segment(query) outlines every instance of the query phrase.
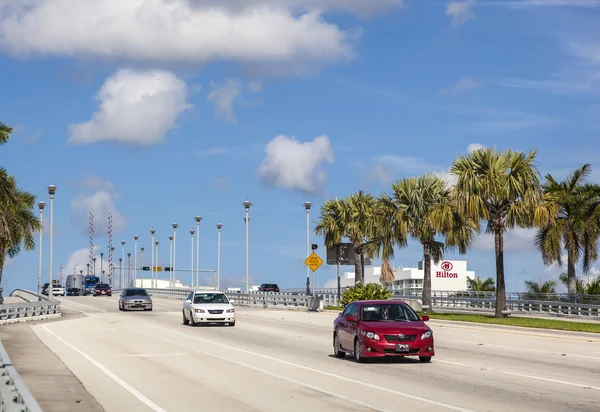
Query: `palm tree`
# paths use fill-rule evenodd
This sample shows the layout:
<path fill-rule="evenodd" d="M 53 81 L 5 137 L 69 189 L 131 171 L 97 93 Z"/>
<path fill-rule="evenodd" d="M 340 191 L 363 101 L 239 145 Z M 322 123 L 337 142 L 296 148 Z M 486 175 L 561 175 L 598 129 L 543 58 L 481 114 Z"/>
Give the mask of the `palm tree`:
<path fill-rule="evenodd" d="M 475 280 L 467 276 L 467 280 L 470 286 L 472 291 L 481 292 L 494 292 L 496 289 L 494 285 L 494 280 L 489 277 L 485 280 L 481 280 L 478 276 Z"/>
<path fill-rule="evenodd" d="M 437 264 L 441 259 L 446 248 L 458 247 L 460 253 L 466 253 L 478 226 L 474 221 L 463 217 L 454 206 L 445 181 L 436 175 L 426 175 L 419 177 L 409 177 L 392 184 L 392 195 L 382 194 L 379 200 L 380 217 L 392 228 L 389 235 L 399 234 L 399 237 L 393 239 L 393 243 L 404 246 L 407 233 L 423 246 L 424 274 L 422 305 L 431 308 L 431 260 Z M 445 242 L 436 239 L 440 237 L 445 237 Z M 392 257 L 384 253 L 384 258 Z"/>
<path fill-rule="evenodd" d="M 1 122 L 0 123 L 0 145 L 7 143 L 10 137 L 10 135 L 13 131 L 13 129 L 9 126 Z"/>
<path fill-rule="evenodd" d="M 321 208 L 320 219 L 315 229 L 316 235 L 325 237 L 325 245 L 329 248 L 333 248 L 345 238 L 351 242 L 354 250 L 355 268 L 355 284 L 362 283 L 363 279 L 362 266 L 362 258 L 366 250 L 367 243 L 372 240 L 376 232 L 375 198 L 362 190 L 343 199 L 330 199 L 324 202 Z"/>
<path fill-rule="evenodd" d="M 576 289 L 575 293 L 580 294 L 584 294 L 586 293 L 585 288 L 585 286 L 581 278 L 577 278 L 575 279 L 576 283 Z M 564 285 L 568 288 L 569 284 L 569 280 L 568 273 L 562 273 L 559 275 L 559 279 L 563 285 Z"/>
<path fill-rule="evenodd" d="M 585 183 L 591 172 L 591 164 L 586 164 L 572 172 L 563 182 L 557 182 L 550 174 L 546 175 L 546 181 L 542 187 L 545 192 L 553 196 L 558 208 L 558 213 L 555 222 L 542 226 L 538 231 L 536 238 L 536 246 L 541 252 L 543 260 L 546 265 L 558 263 L 562 267 L 561 253 L 564 247 L 567 253 L 567 285 L 569 295 L 577 294 L 577 284 L 576 265 L 582 258 L 582 265 L 583 273 L 588 273 L 593 262 L 598 259 L 597 241 L 600 234 L 600 227 L 595 219 L 591 218 L 594 213 L 594 209 L 600 209 L 600 185 Z"/>
<path fill-rule="evenodd" d="M 542 283 L 541 284 L 533 281 L 524 281 L 527 288 L 528 293 L 537 295 L 544 294 L 556 294 L 555 286 L 556 288 L 556 281 L 552 280 L 549 280 Z"/>
<path fill-rule="evenodd" d="M 533 165 L 537 152 L 532 150 L 529 154 L 513 151 L 499 152 L 486 147 L 456 159 L 449 172 L 459 178 L 452 192 L 462 215 L 469 216 L 475 220 L 487 222 L 486 233 L 493 233 L 495 242 L 496 282 L 497 287 L 495 316 L 499 318 L 504 316 L 502 312 L 506 310 L 506 296 L 504 266 L 504 234 L 507 228 L 541 226 L 554 223 L 557 207 L 543 195 L 539 182 L 539 175 L 535 166 Z"/>

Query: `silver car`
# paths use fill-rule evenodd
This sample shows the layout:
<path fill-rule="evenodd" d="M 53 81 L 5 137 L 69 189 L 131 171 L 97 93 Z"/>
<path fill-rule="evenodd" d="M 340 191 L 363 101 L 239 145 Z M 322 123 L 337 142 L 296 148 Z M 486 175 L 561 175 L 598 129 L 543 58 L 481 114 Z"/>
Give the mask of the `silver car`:
<path fill-rule="evenodd" d="M 127 311 L 133 309 L 142 309 L 145 311 L 152 311 L 152 301 L 151 297 L 147 291 L 143 288 L 128 288 L 123 290 L 120 296 L 119 303 L 119 310 L 123 311 Z"/>

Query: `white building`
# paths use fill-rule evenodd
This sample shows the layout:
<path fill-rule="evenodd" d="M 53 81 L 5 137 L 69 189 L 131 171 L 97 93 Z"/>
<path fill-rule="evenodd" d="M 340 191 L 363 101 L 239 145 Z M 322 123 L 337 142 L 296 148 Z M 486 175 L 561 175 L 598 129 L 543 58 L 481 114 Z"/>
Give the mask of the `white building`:
<path fill-rule="evenodd" d="M 449 291 L 465 291 L 471 288 L 466 278 L 475 279 L 475 272 L 467 270 L 467 262 L 455 260 L 443 260 L 436 265 L 433 260 L 431 263 L 431 278 L 432 290 Z M 411 289 L 414 291 L 422 290 L 424 276 L 423 261 L 419 261 L 418 267 L 406 268 L 392 268 L 395 276 L 394 289 Z M 381 284 L 380 279 L 381 267 L 365 267 L 364 284 L 373 283 Z M 341 281 L 341 287 L 347 287 L 354 286 L 355 272 L 344 272 Z"/>

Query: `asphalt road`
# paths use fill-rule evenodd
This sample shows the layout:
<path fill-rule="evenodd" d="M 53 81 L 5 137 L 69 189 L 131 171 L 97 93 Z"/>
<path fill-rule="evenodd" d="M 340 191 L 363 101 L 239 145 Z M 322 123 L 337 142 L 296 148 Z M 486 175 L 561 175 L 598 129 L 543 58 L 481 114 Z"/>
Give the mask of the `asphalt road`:
<path fill-rule="evenodd" d="M 32 325 L 34 332 L 57 355 L 107 411 L 176 411 L 201 409 L 231 411 L 394 411 L 556 411 L 597 411 L 600 400 L 600 336 L 434 321 L 428 322 L 434 331 L 437 355 L 432 362 L 424 365 L 413 359 L 381 360 L 359 365 L 350 359 L 341 360 L 332 357 L 332 324 L 335 314 L 238 308 L 236 326 L 186 326 L 182 325 L 181 302 L 156 298 L 153 312 L 118 312 L 117 297 L 68 297 L 62 299 L 66 310 L 85 315 L 69 320 Z"/>

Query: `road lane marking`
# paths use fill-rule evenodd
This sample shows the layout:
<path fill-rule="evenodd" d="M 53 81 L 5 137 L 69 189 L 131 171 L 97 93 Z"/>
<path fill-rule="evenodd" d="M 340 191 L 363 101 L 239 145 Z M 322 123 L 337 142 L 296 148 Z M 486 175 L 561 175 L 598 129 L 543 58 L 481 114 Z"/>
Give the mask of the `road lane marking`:
<path fill-rule="evenodd" d="M 314 385 L 291 378 L 242 362 L 234 360 L 215 354 L 207 352 L 201 350 L 164 337 L 158 336 L 135 329 L 123 326 L 126 328 L 140 334 L 162 340 L 170 343 L 196 352 L 204 355 L 209 356 L 235 364 L 261 373 L 305 387 L 327 395 L 353 403 L 379 412 L 390 412 L 386 409 L 383 409 L 378 407 L 344 395 L 324 389 Z"/>
<path fill-rule="evenodd" d="M 115 356 L 132 357 L 152 357 L 150 358 L 159 357 L 182 356 L 186 356 L 190 354 L 187 353 L 175 353 L 171 354 L 120 354 Z"/>
<path fill-rule="evenodd" d="M 71 329 L 72 331 L 91 332 L 99 332 L 110 331 L 114 331 L 117 329 L 113 328 L 106 328 L 102 329 L 94 328 L 79 328 L 75 329 Z"/>
<path fill-rule="evenodd" d="M 574 357 L 588 359 L 600 360 L 600 357 L 593 357 L 560 352 L 552 351 L 539 350 L 526 348 L 520 348 L 501 345 L 492 344 L 479 342 L 467 341 L 460 340 L 444 339 L 444 341 L 452 342 L 467 343 L 485 347 L 486 346 L 501 348 L 509 349 L 517 351 L 525 351 L 542 353 L 556 355 L 560 356 L 564 355 L 568 357 Z M 596 353 L 595 351 L 590 353 Z"/>
<path fill-rule="evenodd" d="M 446 363 L 449 364 L 461 366 L 468 366 L 462 363 L 455 362 L 443 360 L 437 359 L 434 358 L 433 361 L 434 362 Z"/>
<path fill-rule="evenodd" d="M 290 366 L 337 379 L 367 387 L 399 396 L 457 411 L 464 412 L 475 412 L 472 410 L 422 397 L 372 384 L 359 380 L 317 369 L 312 368 L 294 363 L 270 356 L 234 347 L 220 343 L 200 338 L 186 334 L 163 328 L 154 325 L 152 328 L 162 330 L 169 333 L 186 337 L 192 339 L 207 343 L 226 349 L 230 349 L 242 353 L 266 359 Z M 124 325 L 121 327 L 140 333 L 146 334 L 146 333 Z M 155 336 L 160 339 L 165 338 Z M 178 344 L 176 341 L 172 343 Z"/>
<path fill-rule="evenodd" d="M 124 389 L 154 411 L 161 412 L 168 412 L 157 405 L 118 376 L 105 367 L 89 355 L 72 344 L 65 340 L 49 329 L 46 325 L 42 325 L 42 328 L 56 339 L 74 351 L 87 360 L 108 376 L 110 378 L 117 383 Z"/>
<path fill-rule="evenodd" d="M 83 314 L 90 317 L 97 317 L 96 315 L 82 310 L 67 306 L 68 305 L 61 304 L 61 306 L 69 310 L 75 311 Z"/>
<path fill-rule="evenodd" d="M 67 300 L 68 303 L 77 305 L 101 312 L 102 313 L 108 313 L 107 311 L 94 307 L 76 302 L 72 300 Z M 65 301 L 61 300 L 61 304 Z"/>

